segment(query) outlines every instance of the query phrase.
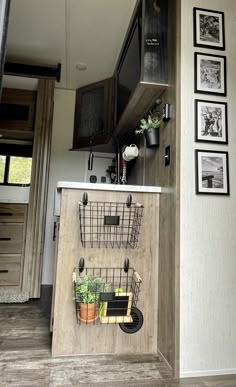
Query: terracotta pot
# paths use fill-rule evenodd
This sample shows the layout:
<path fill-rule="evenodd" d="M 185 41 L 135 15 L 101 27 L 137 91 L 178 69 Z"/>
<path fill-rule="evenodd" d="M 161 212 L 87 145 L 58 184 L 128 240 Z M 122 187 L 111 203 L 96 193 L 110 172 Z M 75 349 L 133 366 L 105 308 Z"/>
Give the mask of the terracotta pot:
<path fill-rule="evenodd" d="M 98 317 L 98 306 L 97 304 L 93 304 L 79 303 L 79 307 L 77 310 L 77 316 L 79 320 L 86 323 L 90 323 L 95 321 Z"/>

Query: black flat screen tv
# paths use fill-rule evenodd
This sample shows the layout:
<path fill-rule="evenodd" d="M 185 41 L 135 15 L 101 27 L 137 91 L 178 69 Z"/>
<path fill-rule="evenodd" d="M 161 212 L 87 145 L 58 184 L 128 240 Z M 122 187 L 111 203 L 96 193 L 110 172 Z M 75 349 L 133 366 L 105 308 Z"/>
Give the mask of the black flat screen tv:
<path fill-rule="evenodd" d="M 1 97 L 2 83 L 2 76 L 4 71 L 4 67 L 6 51 L 6 45 L 7 33 L 9 17 L 10 7 L 10 0 L 1 0 L 0 3 L 0 95 Z"/>
<path fill-rule="evenodd" d="M 129 38 L 123 50 L 116 73 L 116 87 L 117 91 L 116 112 L 116 122 L 118 122 L 125 108 L 132 93 L 140 80 L 141 72 L 141 27 L 142 23 L 141 16 L 141 6 L 140 6 L 133 24 L 132 29 L 129 34 Z"/>
<path fill-rule="evenodd" d="M 132 100 L 130 109 L 137 104 L 135 91 L 140 84 L 143 89 L 157 84 L 167 84 L 168 80 L 167 45 L 168 39 L 168 0 L 140 0 L 135 9 L 128 29 L 126 38 L 119 57 L 117 66 L 115 70 L 115 92 L 116 96 L 115 109 L 115 117 L 114 119 L 115 125 L 118 125 L 121 117 L 130 101 Z M 146 106 L 148 111 L 149 107 L 149 102 L 139 105 Z M 151 102 L 151 92 L 150 94 L 150 104 Z"/>

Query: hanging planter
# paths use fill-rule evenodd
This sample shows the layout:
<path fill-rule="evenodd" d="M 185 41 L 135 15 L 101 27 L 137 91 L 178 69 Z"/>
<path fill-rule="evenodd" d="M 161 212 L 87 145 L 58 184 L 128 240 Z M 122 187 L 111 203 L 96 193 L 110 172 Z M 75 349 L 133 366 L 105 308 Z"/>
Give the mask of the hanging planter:
<path fill-rule="evenodd" d="M 158 147 L 159 145 L 160 130 L 161 120 L 157 117 L 151 117 L 151 115 L 149 115 L 147 119 L 143 119 L 140 121 L 140 125 L 138 129 L 135 130 L 135 134 L 140 135 L 144 134 L 145 135 L 146 143 L 147 147 L 151 148 L 154 147 Z"/>
<path fill-rule="evenodd" d="M 144 135 L 145 135 L 146 143 L 147 147 L 151 148 L 154 147 L 158 147 L 159 145 L 159 128 L 149 128 L 145 130 Z"/>
<path fill-rule="evenodd" d="M 99 277 L 94 276 L 90 274 L 83 277 L 78 277 L 75 283 L 75 289 L 74 287 L 76 305 L 77 319 L 85 323 L 89 323 L 93 322 L 98 318 L 99 300 L 100 292 L 106 290 L 107 286 L 105 282 Z"/>

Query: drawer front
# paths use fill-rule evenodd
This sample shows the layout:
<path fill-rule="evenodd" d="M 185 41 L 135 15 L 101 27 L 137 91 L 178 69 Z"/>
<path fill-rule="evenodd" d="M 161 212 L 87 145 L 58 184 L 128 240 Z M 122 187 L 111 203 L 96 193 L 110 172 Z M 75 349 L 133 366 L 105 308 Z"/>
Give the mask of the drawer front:
<path fill-rule="evenodd" d="M 0 286 L 19 286 L 20 284 L 21 270 L 21 265 L 19 261 L 19 257 L 15 257 L 17 258 L 15 260 L 12 256 L 12 262 L 2 262 L 1 258 L 0 260 Z"/>
<path fill-rule="evenodd" d="M 14 204 L 0 203 L 0 224 L 1 222 L 14 223 L 23 223 L 25 218 L 25 213 L 27 206 L 28 205 L 20 204 Z"/>
<path fill-rule="evenodd" d="M 0 225 L 0 253 L 2 254 L 6 253 L 11 254 L 20 254 L 22 253 L 23 245 L 23 237 L 24 225 L 18 224 L 20 225 L 12 224 L 8 224 L 4 225 Z"/>

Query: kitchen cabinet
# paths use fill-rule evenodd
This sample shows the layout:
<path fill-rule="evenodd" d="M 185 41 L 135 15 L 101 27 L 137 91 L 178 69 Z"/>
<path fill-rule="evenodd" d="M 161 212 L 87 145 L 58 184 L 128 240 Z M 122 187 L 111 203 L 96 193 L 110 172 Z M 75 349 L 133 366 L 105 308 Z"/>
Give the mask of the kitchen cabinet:
<path fill-rule="evenodd" d="M 168 87 L 168 39 L 168 2 L 161 0 L 157 3 L 152 0 L 140 0 L 135 7 L 112 78 L 104 81 L 77 89 L 74 127 L 73 150 L 89 147 L 91 138 L 93 138 L 93 145 L 107 144 L 112 136 L 117 138 L 122 146 L 132 134 L 139 123 L 140 119 L 151 109 L 155 106 L 156 101 L 160 99 Z M 106 152 L 104 148 L 98 150 Z"/>
<path fill-rule="evenodd" d="M 74 120 L 74 126 L 73 145 L 72 150 L 89 147 L 91 138 L 94 145 L 105 144 L 109 142 L 112 134 L 113 125 L 112 118 L 113 114 L 112 97 L 112 86 L 113 80 L 110 78 L 99 82 L 91 84 L 87 86 L 79 88 L 76 91 L 75 113 Z"/>
<path fill-rule="evenodd" d="M 11 139 L 16 140 L 20 139 L 25 140 L 29 140 L 33 139 L 34 124 L 35 114 L 35 110 L 36 98 L 37 94 L 35 91 L 27 90 L 23 90 L 3 88 L 0 107 L 0 132 L 5 139 Z"/>
<path fill-rule="evenodd" d="M 96 354 L 101 355 L 105 353 L 120 354 L 131 354 L 158 353 L 157 342 L 158 288 L 159 209 L 160 187 L 115 186 L 104 184 L 93 184 L 83 183 L 63 182 L 57 184 L 57 195 L 55 199 L 55 210 L 54 215 L 60 216 L 60 231 L 57 235 L 58 243 L 54 283 L 53 333 L 52 356 Z M 85 268 L 100 268 L 99 273 L 107 268 L 123 268 L 124 260 L 128 256 L 130 263 L 130 268 L 135 268 L 142 278 L 142 285 L 138 301 L 138 308 L 142 311 L 144 318 L 143 327 L 135 334 L 125 334 L 120 328 L 118 324 L 97 323 L 95 324 L 77 323 L 73 296 L 72 275 L 74 268 L 78 266 L 81 257 L 85 258 Z M 83 196 L 84 192 L 87 192 L 89 202 L 126 203 L 128 194 L 132 194 L 132 202 L 142 204 L 144 209 L 137 248 L 123 247 L 107 248 L 103 246 L 83 247 L 80 237 L 81 233 L 78 204 Z"/>
<path fill-rule="evenodd" d="M 11 286 L 20 288 L 23 267 L 25 238 L 25 230 L 27 210 L 27 205 L 21 204 L 15 204 L 1 203 L 0 206 L 0 287 Z"/>

